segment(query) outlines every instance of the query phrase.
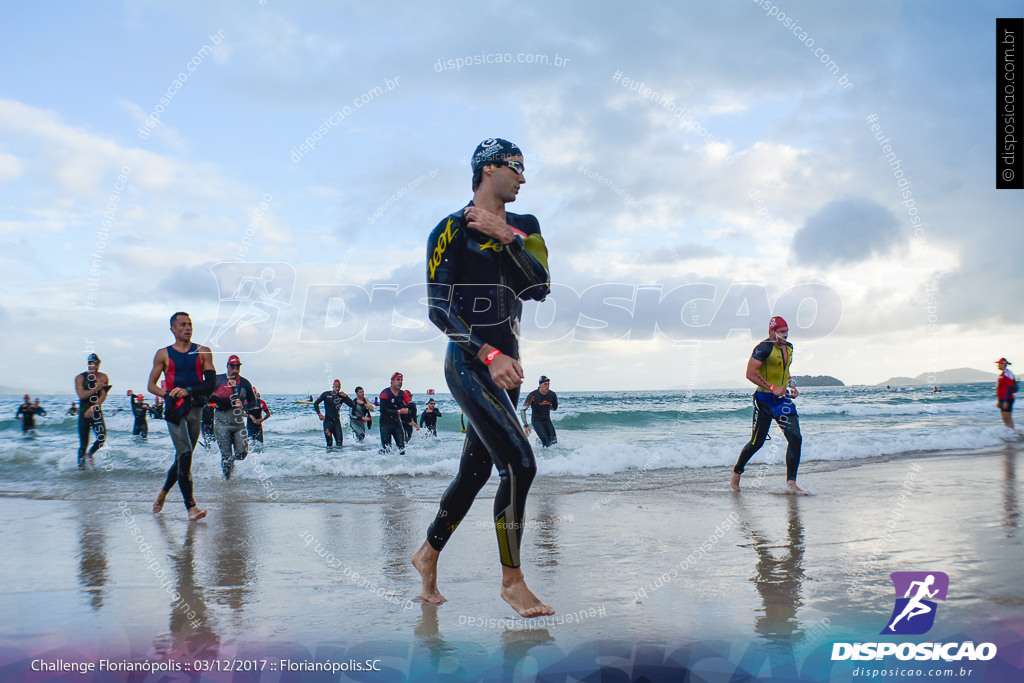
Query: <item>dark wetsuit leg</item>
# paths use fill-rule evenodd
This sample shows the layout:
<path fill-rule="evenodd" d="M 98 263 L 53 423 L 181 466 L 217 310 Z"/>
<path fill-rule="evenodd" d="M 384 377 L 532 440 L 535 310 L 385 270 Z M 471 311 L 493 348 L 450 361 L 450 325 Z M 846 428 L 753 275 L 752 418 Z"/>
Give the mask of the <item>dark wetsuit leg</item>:
<path fill-rule="evenodd" d="M 335 441 L 340 448 L 343 444 L 343 432 L 341 422 L 327 417 L 323 422 L 326 444 L 330 448 Z"/>
<path fill-rule="evenodd" d="M 390 451 L 392 438 L 393 438 L 400 454 L 405 454 L 405 431 L 404 426 L 400 423 L 389 423 L 381 419 L 380 428 L 382 451 Z"/>
<path fill-rule="evenodd" d="M 762 447 L 771 423 L 774 418 L 770 406 L 754 399 L 755 411 L 752 430 L 752 438 L 742 449 L 738 460 L 733 469 L 734 473 L 742 474 L 747 463 L 754 454 Z M 801 455 L 802 438 L 800 432 L 798 415 L 793 413 L 779 417 L 776 421 L 787 440 L 788 445 L 786 455 L 787 481 L 795 481 Z"/>
<path fill-rule="evenodd" d="M 177 424 L 167 421 L 168 430 L 176 450 L 175 460 L 168 472 L 163 490 L 168 493 L 176 482 L 179 486 L 186 508 L 190 509 L 196 505 L 193 496 L 193 485 L 191 475 L 192 454 L 200 436 L 203 406 L 194 406 L 188 414 Z"/>
<path fill-rule="evenodd" d="M 802 440 L 800 432 L 798 415 L 794 413 L 789 415 L 785 415 L 779 418 L 777 422 L 784 435 L 787 440 L 788 444 L 786 455 L 787 477 L 787 481 L 795 481 L 797 477 L 797 471 L 799 466 L 801 454 Z"/>
<path fill-rule="evenodd" d="M 547 447 L 557 442 L 555 430 L 551 420 L 531 420 L 531 423 L 543 446 Z"/>
<path fill-rule="evenodd" d="M 134 422 L 132 434 L 134 436 L 140 436 L 145 440 L 148 436 L 148 423 L 146 417 L 137 417 Z"/>
<path fill-rule="evenodd" d="M 737 462 L 733 469 L 733 473 L 742 474 L 747 463 L 751 458 L 763 445 L 772 421 L 773 417 L 770 407 L 754 399 L 754 412 L 752 426 L 752 438 L 742 449 Z"/>
<path fill-rule="evenodd" d="M 264 443 L 264 438 L 262 424 L 257 424 L 248 419 L 247 424 L 247 432 L 250 438 L 255 442 Z"/>
<path fill-rule="evenodd" d="M 78 426 L 80 445 L 78 456 L 78 466 L 84 468 L 86 452 L 89 441 L 90 430 L 94 433 L 96 439 L 92 447 L 88 451 L 88 455 L 92 456 L 105 444 L 106 436 L 105 422 L 102 411 L 98 409 L 94 409 L 91 417 L 85 417 L 84 411 L 79 413 Z"/>
<path fill-rule="evenodd" d="M 449 344 L 445 365 L 446 380 L 451 391 L 470 423 L 458 474 L 442 498 L 439 511 L 428 531 L 428 540 L 433 548 L 440 551 L 472 505 L 473 499 L 488 478 L 492 462 L 496 466 L 501 478 L 495 497 L 494 512 L 500 559 L 503 566 L 517 568 L 520 564 L 520 552 L 526 498 L 536 472 L 536 465 L 531 447 L 515 413 L 519 390 L 505 391 L 496 386 L 485 366 L 454 344 Z"/>

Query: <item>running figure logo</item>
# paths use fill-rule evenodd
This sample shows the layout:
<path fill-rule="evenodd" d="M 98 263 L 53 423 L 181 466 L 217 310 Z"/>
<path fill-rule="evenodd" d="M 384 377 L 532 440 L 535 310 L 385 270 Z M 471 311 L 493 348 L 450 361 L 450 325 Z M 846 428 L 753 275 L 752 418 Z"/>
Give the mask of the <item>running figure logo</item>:
<path fill-rule="evenodd" d="M 949 578 L 944 572 L 895 572 L 890 575 L 897 595 L 894 608 L 888 624 L 881 634 L 916 635 L 924 634 L 933 626 L 936 614 L 937 604 L 931 600 L 946 600 Z"/>
<path fill-rule="evenodd" d="M 214 264 L 210 269 L 217 281 L 219 302 L 218 316 L 212 332 L 204 344 L 215 350 L 230 350 L 235 353 L 260 351 L 269 345 L 273 337 L 280 312 L 283 307 L 290 305 L 295 282 L 295 272 L 291 265 L 279 262 L 271 263 L 249 263 L 226 262 Z"/>

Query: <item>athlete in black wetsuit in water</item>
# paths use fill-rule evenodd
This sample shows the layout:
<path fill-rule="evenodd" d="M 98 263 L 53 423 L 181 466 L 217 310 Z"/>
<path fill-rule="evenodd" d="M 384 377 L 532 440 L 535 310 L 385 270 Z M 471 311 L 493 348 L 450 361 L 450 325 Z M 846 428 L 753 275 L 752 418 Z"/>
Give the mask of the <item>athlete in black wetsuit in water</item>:
<path fill-rule="evenodd" d="M 351 410 L 350 421 L 350 425 L 356 436 L 357 441 L 362 442 L 365 437 L 368 424 L 372 418 L 373 404 L 366 399 L 363 387 L 356 387 L 356 397 L 353 401 L 355 405 Z"/>
<path fill-rule="evenodd" d="M 322 393 L 312 405 L 322 423 L 327 447 L 332 447 L 334 440 L 340 448 L 343 444 L 343 434 L 340 411 L 342 404 L 355 409 L 355 405 L 350 397 L 341 390 L 341 382 L 338 378 L 333 381 L 333 389 Z M 324 406 L 324 413 L 322 415 L 319 407 L 322 402 Z"/>
<path fill-rule="evenodd" d="M 129 397 L 131 404 L 131 409 L 134 417 L 134 421 L 132 433 L 133 436 L 140 436 L 144 441 L 148 436 L 148 427 L 147 414 L 152 408 L 146 404 L 144 395 L 129 392 Z"/>
<path fill-rule="evenodd" d="M 31 431 L 35 429 L 35 418 L 36 414 L 45 414 L 45 410 L 41 413 L 37 413 L 37 406 L 33 404 L 28 394 L 24 394 L 24 403 L 18 409 L 16 413 L 16 419 L 23 422 L 23 434 L 27 434 Z"/>
<path fill-rule="evenodd" d="M 539 382 L 539 388 L 530 393 L 525 400 L 521 411 L 524 425 L 526 424 L 526 409 L 531 408 L 531 423 L 544 447 L 557 443 L 557 437 L 555 429 L 550 417 L 550 411 L 558 409 L 557 395 L 550 388 L 550 379 L 542 375 Z M 528 436 L 530 432 L 530 427 L 524 427 Z"/>
<path fill-rule="evenodd" d="M 153 513 L 160 513 L 167 495 L 176 482 L 179 486 L 190 521 L 196 521 L 206 516 L 207 511 L 199 508 L 194 499 L 191 472 L 192 457 L 200 432 L 200 425 L 203 407 L 214 388 L 216 374 L 210 348 L 191 343 L 193 329 L 192 322 L 187 313 L 177 312 L 170 318 L 170 328 L 175 338 L 175 344 L 157 350 L 147 389 L 155 395 L 164 397 L 166 402 L 164 418 L 175 450 L 175 459 L 167 474 L 166 480 L 153 505 Z M 166 390 L 158 384 L 162 373 L 165 378 Z"/>
<path fill-rule="evenodd" d="M 407 395 L 402 389 L 404 378 L 401 373 L 396 372 L 392 375 L 390 385 L 381 392 L 378 398 L 380 410 L 379 425 L 381 441 L 381 453 L 390 452 L 392 437 L 401 455 L 405 454 L 406 433 L 404 424 L 408 418 Z"/>
<path fill-rule="evenodd" d="M 436 426 L 437 420 L 443 414 L 438 410 L 434 399 L 430 398 L 425 409 L 420 418 L 419 425 L 426 428 L 431 435 L 437 436 L 437 430 Z"/>
<path fill-rule="evenodd" d="M 437 559 L 496 465 L 501 479 L 495 495 L 494 512 L 502 574 L 501 596 L 524 618 L 551 614 L 555 611 L 535 596 L 526 585 L 519 565 L 526 496 L 537 470 L 533 452 L 514 411 L 524 373 L 519 363 L 518 328 L 523 299 L 543 300 L 550 290 L 545 248 L 536 217 L 505 212 L 505 204 L 513 201 L 525 180 L 522 154 L 518 148 L 503 139 L 489 139 L 479 145 L 472 161 L 474 198 L 469 206 L 445 218 L 431 233 L 427 247 L 428 306 L 431 320 L 450 338 L 444 367 L 448 386 L 470 422 L 458 474 L 441 499 L 440 510 L 428 530 L 427 539 L 411 560 L 422 576 L 421 598 L 435 604 L 445 601 L 437 586 Z"/>
<path fill-rule="evenodd" d="M 88 356 L 87 364 L 88 370 L 75 377 L 75 389 L 80 401 L 80 408 L 78 416 L 78 428 L 80 443 L 78 454 L 78 467 L 83 470 L 87 460 L 92 464 L 94 454 L 106 443 L 106 428 L 101 407 L 111 387 L 108 375 L 99 371 L 100 359 L 97 354 L 93 353 Z M 90 430 L 96 435 L 96 442 L 87 452 Z"/>

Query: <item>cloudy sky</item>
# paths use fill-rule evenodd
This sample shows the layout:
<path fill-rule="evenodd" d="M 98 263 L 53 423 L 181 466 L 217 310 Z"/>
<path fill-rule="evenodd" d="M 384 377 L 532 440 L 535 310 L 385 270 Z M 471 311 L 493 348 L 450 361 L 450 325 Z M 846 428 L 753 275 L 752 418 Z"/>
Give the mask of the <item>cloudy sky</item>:
<path fill-rule="evenodd" d="M 168 318 L 176 309 L 191 312 L 197 340 L 213 346 L 218 370 L 231 352 L 243 355 L 243 372 L 264 392 L 322 391 L 332 378 L 377 389 L 399 368 L 413 391 L 443 390 L 443 338 L 427 323 L 424 305 L 425 240 L 432 227 L 471 198 L 468 160 L 479 141 L 496 135 L 516 142 L 526 153 L 526 182 L 511 210 L 536 215 L 549 245 L 554 291 L 549 301 L 525 307 L 523 361 L 529 387 L 542 372 L 561 390 L 653 389 L 737 384 L 771 313 L 788 318 L 798 374 L 831 374 L 851 385 L 963 366 L 993 371 L 996 357 L 1022 358 L 1023 193 L 995 188 L 995 18 L 1021 13 L 1012 2 L 586 2 L 378 3 L 253 1 L 242 2 L 5 3 L 0 12 L 0 54 L 8 66 L 0 85 L 0 229 L 2 386 L 65 392 L 93 349 L 119 389 L 143 389 L 155 350 L 169 343 Z"/>

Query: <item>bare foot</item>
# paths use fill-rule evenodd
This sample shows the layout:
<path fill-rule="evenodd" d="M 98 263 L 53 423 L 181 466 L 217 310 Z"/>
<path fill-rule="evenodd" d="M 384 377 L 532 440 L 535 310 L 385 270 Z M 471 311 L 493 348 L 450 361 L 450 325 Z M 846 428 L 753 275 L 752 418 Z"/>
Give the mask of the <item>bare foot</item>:
<path fill-rule="evenodd" d="M 807 491 L 802 489 L 797 485 L 795 481 L 791 480 L 787 482 L 788 490 L 790 494 L 803 496 L 812 495 Z"/>
<path fill-rule="evenodd" d="M 165 502 L 166 498 L 167 492 L 161 489 L 152 507 L 152 512 L 155 514 L 161 512 Z"/>
<path fill-rule="evenodd" d="M 741 475 L 733 471 L 731 476 L 730 485 L 733 490 L 738 492 L 741 490 L 739 484 Z"/>
<path fill-rule="evenodd" d="M 208 511 L 204 510 L 200 510 L 198 506 L 194 506 L 188 509 L 189 521 L 197 521 L 206 517 Z"/>
<path fill-rule="evenodd" d="M 528 618 L 555 614 L 555 610 L 536 597 L 526 585 L 521 570 L 503 567 L 503 575 L 501 596 L 521 617 Z"/>
<path fill-rule="evenodd" d="M 421 575 L 421 592 L 420 596 L 425 602 L 437 605 L 447 601 L 437 588 L 437 563 L 440 553 L 425 541 L 421 548 L 411 557 L 411 562 Z"/>

